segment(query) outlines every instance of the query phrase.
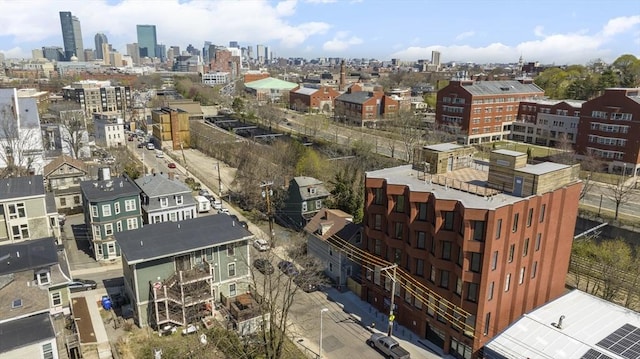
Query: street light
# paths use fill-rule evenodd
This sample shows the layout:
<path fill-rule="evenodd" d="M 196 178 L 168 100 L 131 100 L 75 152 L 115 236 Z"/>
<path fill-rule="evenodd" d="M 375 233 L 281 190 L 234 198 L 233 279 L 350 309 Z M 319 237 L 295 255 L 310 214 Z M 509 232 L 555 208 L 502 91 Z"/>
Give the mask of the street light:
<path fill-rule="evenodd" d="M 320 310 L 320 329 L 319 348 L 319 359 L 322 359 L 322 351 L 323 331 L 323 313 L 328 312 L 328 308 L 324 308 Z"/>

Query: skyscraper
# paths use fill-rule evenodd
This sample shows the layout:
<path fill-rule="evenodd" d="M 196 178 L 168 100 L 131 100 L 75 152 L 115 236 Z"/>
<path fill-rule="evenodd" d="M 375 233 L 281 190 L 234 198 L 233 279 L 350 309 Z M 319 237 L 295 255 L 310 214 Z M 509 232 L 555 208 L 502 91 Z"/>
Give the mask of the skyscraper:
<path fill-rule="evenodd" d="M 105 34 L 101 33 L 97 33 L 95 36 L 95 40 L 96 58 L 99 59 L 104 59 L 104 55 L 102 49 L 102 44 L 104 43 L 108 43 L 108 40 Z"/>
<path fill-rule="evenodd" d="M 137 33 L 138 45 L 140 53 L 140 58 L 147 57 L 151 57 L 149 58 L 157 57 L 156 52 L 157 40 L 156 33 L 156 29 L 155 25 L 137 25 Z"/>
<path fill-rule="evenodd" d="M 436 66 L 436 70 L 438 70 L 441 64 L 440 61 L 440 55 L 441 55 L 439 51 L 432 51 L 431 62 L 432 64 Z"/>
<path fill-rule="evenodd" d="M 76 16 L 72 16 L 71 12 L 59 12 L 62 32 L 65 55 L 65 60 L 69 61 L 74 54 L 80 61 L 84 61 L 84 52 L 80 22 Z"/>
<path fill-rule="evenodd" d="M 232 48 L 239 48 L 239 45 L 237 41 L 230 41 L 229 43 L 229 47 Z"/>
<path fill-rule="evenodd" d="M 127 51 L 127 55 L 131 56 L 132 60 L 134 64 L 139 65 L 140 63 L 140 55 L 139 48 L 137 43 L 131 43 L 133 44 L 128 44 L 126 45 Z"/>
<path fill-rule="evenodd" d="M 257 45 L 256 48 L 256 58 L 259 64 L 260 63 L 265 63 L 265 46 L 263 45 Z"/>

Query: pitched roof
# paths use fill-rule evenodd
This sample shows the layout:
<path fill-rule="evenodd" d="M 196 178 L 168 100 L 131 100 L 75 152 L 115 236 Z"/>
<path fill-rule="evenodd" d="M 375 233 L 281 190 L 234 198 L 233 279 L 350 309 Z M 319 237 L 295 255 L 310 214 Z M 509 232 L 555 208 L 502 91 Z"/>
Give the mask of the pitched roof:
<path fill-rule="evenodd" d="M 0 179 L 0 200 L 15 198 L 27 197 L 44 195 L 45 193 L 43 179 L 43 175 L 32 176 L 16 177 Z"/>
<path fill-rule="evenodd" d="M 571 358 L 609 358 L 613 359 L 636 358 L 640 355 L 637 349 L 640 345 L 637 340 L 637 333 L 640 329 L 635 329 L 636 342 L 631 337 L 617 336 L 612 342 L 603 340 L 624 326 L 640 328 L 640 313 L 631 310 L 578 290 L 574 290 L 524 315 L 485 345 L 485 358 L 552 358 L 556 359 Z M 552 324 L 558 323 L 563 315 L 561 330 Z M 628 351 L 623 354 L 619 351 L 633 348 L 634 352 Z M 623 345 L 612 345 L 617 342 Z"/>
<path fill-rule="evenodd" d="M 86 166 L 84 162 L 80 160 L 76 159 L 69 156 L 62 155 L 55 158 L 49 163 L 44 167 L 44 177 L 48 176 L 64 164 L 68 164 L 86 173 L 87 173 Z"/>
<path fill-rule="evenodd" d="M 293 92 L 295 93 L 309 96 L 312 95 L 320 89 L 315 88 L 303 87 L 302 87 Z"/>
<path fill-rule="evenodd" d="M 271 89 L 290 90 L 298 86 L 298 84 L 281 80 L 274 78 L 270 77 L 263 79 L 246 83 L 245 82 L 245 87 L 256 89 Z"/>
<path fill-rule="evenodd" d="M 294 177 L 293 181 L 295 181 L 299 189 L 300 198 L 305 199 L 315 198 L 322 197 L 326 197 L 330 195 L 329 191 L 325 187 L 323 182 L 315 178 L 311 177 L 301 176 L 297 176 L 299 177 Z M 315 193 L 311 193 L 309 190 L 309 187 L 315 187 L 316 189 Z"/>
<path fill-rule="evenodd" d="M 110 200 L 114 199 L 139 195 L 140 189 L 130 181 L 128 177 L 117 177 L 110 180 L 93 180 L 80 182 L 80 187 L 85 198 L 91 202 Z"/>
<path fill-rule="evenodd" d="M 319 212 L 314 215 L 304 228 L 305 232 L 316 236 L 322 239 L 326 239 L 334 235 L 336 235 L 348 226 L 353 223 L 353 216 L 339 209 L 332 209 L 322 208 Z M 347 237 L 339 236 L 339 237 L 345 240 L 349 240 L 350 234 L 354 234 L 350 231 L 341 233 Z M 318 231 L 321 226 L 327 228 L 323 233 L 318 233 Z"/>
<path fill-rule="evenodd" d="M 208 248 L 249 238 L 252 234 L 248 230 L 237 224 L 233 218 L 224 214 L 217 214 L 178 222 L 166 222 L 147 225 L 140 229 L 118 232 L 114 235 L 128 264 L 133 264 L 183 253 L 199 249 Z"/>
<path fill-rule="evenodd" d="M 54 238 L 50 237 L 34 240 L 29 240 L 14 244 L 9 244 L 0 246 L 0 275 L 20 272 L 26 270 L 50 266 L 58 263 L 57 251 Z"/>
<path fill-rule="evenodd" d="M 150 174 L 137 178 L 134 182 L 148 197 L 157 197 L 175 194 L 184 193 L 190 194 L 192 190 L 183 183 L 177 180 L 173 180 L 162 174 Z"/>
<path fill-rule="evenodd" d="M 51 320 L 48 312 L 2 323 L 0 323 L 0 337 L 3 337 L 0 341 L 0 353 L 4 353 L 33 344 L 42 342 L 46 340 L 55 339 L 55 334 Z"/>
<path fill-rule="evenodd" d="M 356 91 L 358 92 L 346 93 L 345 93 L 337 97 L 336 100 L 344 102 L 360 104 L 364 103 L 372 97 L 368 91 Z"/>
<path fill-rule="evenodd" d="M 522 83 L 516 80 L 508 80 L 504 81 L 485 81 L 465 82 L 460 85 L 471 94 L 477 96 L 494 95 L 505 94 L 503 95 L 516 94 L 536 94 L 540 93 L 544 94 L 544 90 L 533 83 Z"/>

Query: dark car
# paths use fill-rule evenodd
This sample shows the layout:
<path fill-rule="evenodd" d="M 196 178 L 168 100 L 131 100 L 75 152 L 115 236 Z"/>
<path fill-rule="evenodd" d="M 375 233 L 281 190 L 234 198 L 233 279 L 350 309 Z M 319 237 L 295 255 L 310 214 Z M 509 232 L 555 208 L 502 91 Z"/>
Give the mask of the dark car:
<path fill-rule="evenodd" d="M 68 287 L 71 293 L 76 292 L 92 290 L 97 288 L 97 284 L 94 280 L 74 279 L 68 286 Z"/>
<path fill-rule="evenodd" d="M 145 144 L 143 143 L 138 143 L 137 148 L 144 148 L 145 146 Z"/>
<path fill-rule="evenodd" d="M 168 168 L 173 169 L 177 168 L 176 167 L 176 164 L 172 162 L 168 164 Z"/>
<path fill-rule="evenodd" d="M 259 258 L 254 261 L 254 267 L 263 274 L 265 275 L 269 275 L 274 273 L 274 268 L 270 261 L 264 258 Z"/>
<path fill-rule="evenodd" d="M 305 270 L 299 274 L 293 279 L 294 283 L 300 287 L 303 291 L 308 293 L 313 292 L 318 290 L 318 282 L 320 277 L 317 273 L 313 271 L 309 271 Z"/>
<path fill-rule="evenodd" d="M 278 267 L 282 272 L 288 276 L 293 277 L 298 276 L 299 272 L 293 263 L 289 261 L 284 261 L 284 260 L 278 263 Z"/>

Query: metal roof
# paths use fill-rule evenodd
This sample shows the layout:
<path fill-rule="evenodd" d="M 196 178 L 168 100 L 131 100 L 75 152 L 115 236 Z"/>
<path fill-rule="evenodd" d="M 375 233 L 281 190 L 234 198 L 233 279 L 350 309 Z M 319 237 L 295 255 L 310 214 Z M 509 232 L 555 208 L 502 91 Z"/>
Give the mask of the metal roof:
<path fill-rule="evenodd" d="M 32 176 L 16 177 L 0 179 L 0 200 L 15 198 L 29 197 L 36 196 L 41 196 L 45 194 L 43 179 L 43 175 Z"/>
<path fill-rule="evenodd" d="M 356 92 L 350 93 L 345 93 L 337 97 L 336 100 L 344 102 L 360 104 L 364 103 L 372 97 L 368 91 L 360 91 Z"/>
<path fill-rule="evenodd" d="M 610 351 L 596 344 L 627 323 L 640 328 L 640 313 L 631 310 L 578 290 L 574 290 L 526 314 L 485 345 L 485 357 L 490 359 L 497 358 L 546 358 L 553 359 L 586 358 L 584 355 L 591 350 L 615 359 L 622 359 L 626 357 Z M 552 324 L 558 323 L 561 316 L 563 316 L 561 330 Z"/>
<path fill-rule="evenodd" d="M 140 192 L 140 189 L 130 181 L 128 177 L 118 177 L 108 180 L 93 180 L 80 182 L 80 186 L 84 197 L 91 202 L 96 202 L 116 199 L 125 197 L 138 196 Z"/>
<path fill-rule="evenodd" d="M 544 90 L 533 83 L 525 84 L 515 80 L 509 80 L 507 81 L 478 81 L 466 83 L 462 83 L 461 86 L 471 94 L 475 96 L 479 96 L 498 95 L 502 94 L 506 95 L 513 94 L 533 94 L 542 95 L 544 94 Z"/>
<path fill-rule="evenodd" d="M 58 263 L 57 249 L 55 243 L 55 239 L 51 237 L 33 240 L 29 240 L 13 244 L 0 245 L 0 275 L 15 273 L 27 270 L 50 266 Z"/>
<path fill-rule="evenodd" d="M 4 353 L 33 344 L 41 343 L 47 340 L 55 339 L 55 334 L 51 320 L 48 312 L 46 312 L 23 318 L 14 320 L 3 323 L 0 323 L 0 337 L 3 337 L 0 341 L 0 353 Z M 38 351 L 42 350 L 38 347 Z"/>
<path fill-rule="evenodd" d="M 177 180 L 173 180 L 168 178 L 162 174 L 156 174 L 152 175 L 146 175 L 135 180 L 136 185 L 149 197 L 149 202 L 140 204 L 148 212 L 159 210 L 165 210 L 195 206 L 196 202 L 191 193 L 191 189 L 181 182 Z M 182 205 L 172 205 L 173 197 L 175 195 L 183 195 L 183 200 Z M 162 207 L 159 199 L 162 197 L 171 197 L 168 206 Z"/>
<path fill-rule="evenodd" d="M 269 77 L 264 79 L 263 79 L 246 83 L 244 85 L 249 88 L 256 89 L 273 89 L 286 90 L 290 90 L 298 86 L 298 84 L 281 80 L 275 78 Z"/>
<path fill-rule="evenodd" d="M 208 248 L 249 238 L 253 235 L 246 229 L 241 226 L 231 217 L 225 214 L 216 214 L 178 222 L 166 222 L 147 225 L 140 229 L 118 232 L 114 235 L 128 264 L 133 264 L 166 257 L 201 249 Z"/>
<path fill-rule="evenodd" d="M 311 95 L 312 95 L 319 90 L 316 88 L 302 87 L 295 91 L 294 92 L 294 93 L 306 95 L 310 96 Z"/>

